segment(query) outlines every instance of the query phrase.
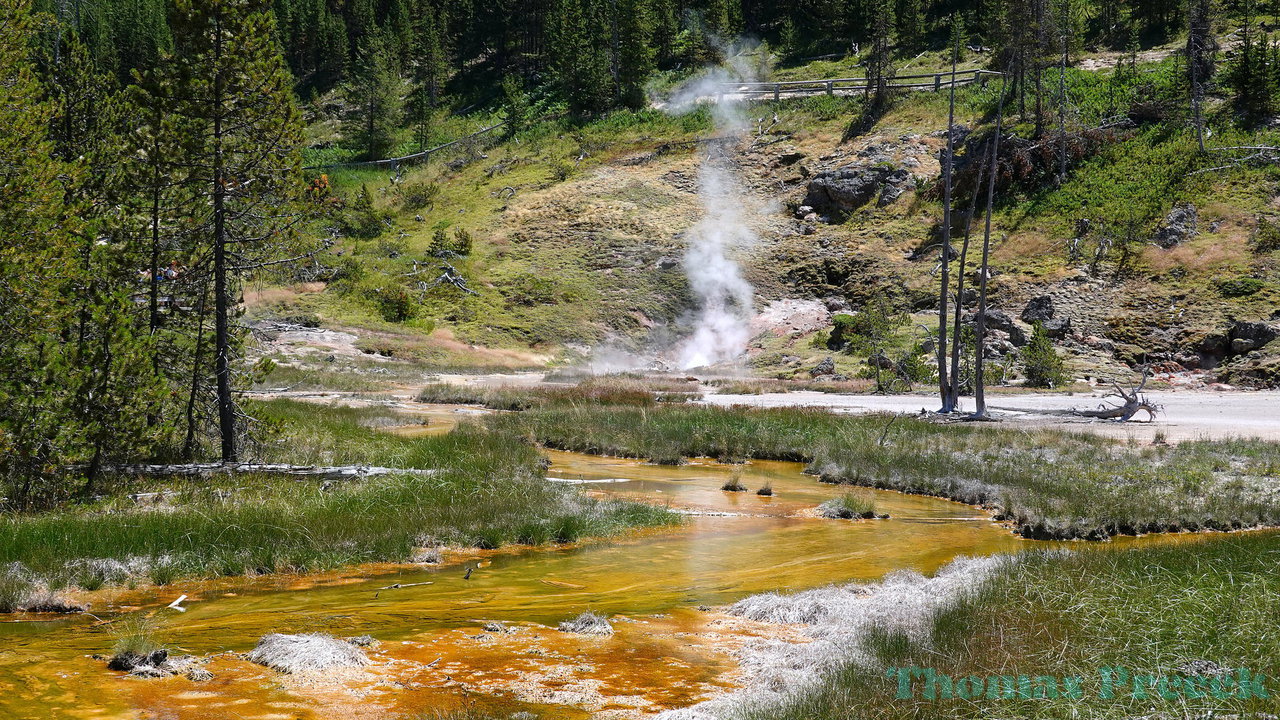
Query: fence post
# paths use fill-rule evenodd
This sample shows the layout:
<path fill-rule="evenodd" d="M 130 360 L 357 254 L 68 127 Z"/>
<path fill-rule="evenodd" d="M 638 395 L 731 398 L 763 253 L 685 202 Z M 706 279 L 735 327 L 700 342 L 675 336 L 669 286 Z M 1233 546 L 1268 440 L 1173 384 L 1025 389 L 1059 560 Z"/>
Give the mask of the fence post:
<path fill-rule="evenodd" d="M 934 80 L 934 92 L 940 90 L 941 75 L 935 73 Z"/>
<path fill-rule="evenodd" d="M 831 96 L 834 94 L 833 89 L 833 82 L 826 82 L 826 95 Z"/>
<path fill-rule="evenodd" d="M 780 101 L 780 87 L 777 83 L 774 86 L 774 101 Z"/>

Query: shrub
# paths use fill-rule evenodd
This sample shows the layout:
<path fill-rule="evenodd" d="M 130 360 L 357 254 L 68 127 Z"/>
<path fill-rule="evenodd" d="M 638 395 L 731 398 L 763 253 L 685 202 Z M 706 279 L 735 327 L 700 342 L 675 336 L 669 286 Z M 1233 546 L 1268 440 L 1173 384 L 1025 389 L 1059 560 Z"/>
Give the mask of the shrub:
<path fill-rule="evenodd" d="M 1044 330 L 1040 323 L 1035 323 L 1032 339 L 1022 354 L 1027 385 L 1033 387 L 1054 387 L 1063 383 L 1065 378 L 1063 361 L 1054 348 L 1051 340 Z"/>
<path fill-rule="evenodd" d="M 874 505 L 869 499 L 849 493 L 845 494 L 822 503 L 818 509 L 820 515 L 825 518 L 832 519 L 868 519 L 876 517 Z"/>
<path fill-rule="evenodd" d="M 389 282 L 379 285 L 367 286 L 364 293 L 374 304 L 382 318 L 388 322 L 404 322 L 416 316 L 418 308 L 416 300 L 408 289 L 401 285 Z"/>
<path fill-rule="evenodd" d="M 730 478 L 721 486 L 721 490 L 729 492 L 744 492 L 749 489 L 742 482 L 740 469 L 735 468 L 732 472 Z"/>
<path fill-rule="evenodd" d="M 1280 249 L 1280 223 L 1275 222 L 1264 218 L 1260 218 L 1251 240 L 1253 251 L 1260 254 L 1269 253 Z"/>
<path fill-rule="evenodd" d="M 441 194 L 441 187 L 436 182 L 422 182 L 418 183 L 408 183 L 401 185 L 397 191 L 399 202 L 405 210 L 416 210 L 433 206 Z"/>
<path fill-rule="evenodd" d="M 1252 295 L 1260 291 L 1265 285 L 1262 281 L 1255 278 L 1243 277 L 1216 281 L 1217 291 L 1225 298 L 1234 298 Z"/>
<path fill-rule="evenodd" d="M 341 213 L 338 219 L 339 229 L 342 233 L 350 237 L 370 239 L 380 236 L 388 227 L 387 217 L 374 207 L 373 199 L 367 185 L 362 185 L 360 193 L 356 197 L 351 206 Z"/>

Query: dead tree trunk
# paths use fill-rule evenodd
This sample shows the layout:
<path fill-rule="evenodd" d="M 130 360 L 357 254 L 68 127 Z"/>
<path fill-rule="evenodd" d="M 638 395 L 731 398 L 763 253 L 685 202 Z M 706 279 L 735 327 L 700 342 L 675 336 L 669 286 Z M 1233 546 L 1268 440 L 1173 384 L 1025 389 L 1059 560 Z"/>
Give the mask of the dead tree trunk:
<path fill-rule="evenodd" d="M 1149 371 L 1144 371 L 1143 377 L 1139 385 L 1131 390 L 1127 391 L 1120 387 L 1118 383 L 1113 383 L 1114 392 L 1106 397 L 1117 397 L 1124 402 L 1118 406 L 1111 406 L 1101 405 L 1096 410 L 1082 410 L 1072 409 L 1069 413 L 1082 417 L 1122 421 L 1129 421 L 1139 412 L 1147 413 L 1149 422 L 1155 420 L 1161 408 L 1141 393 L 1149 376 Z"/>
<path fill-rule="evenodd" d="M 985 318 L 989 269 L 990 242 L 995 180 L 998 168 L 998 155 L 1002 126 L 1003 108 L 1005 103 L 1006 79 L 1002 83 L 994 136 L 992 144 L 990 171 L 988 177 L 982 257 L 979 280 L 979 303 L 975 331 L 975 411 L 973 417 L 980 419 L 986 418 L 984 363 L 985 349 Z"/>
<path fill-rule="evenodd" d="M 956 408 L 947 373 L 947 327 L 948 319 L 947 304 L 949 289 L 951 223 L 952 167 L 953 163 L 954 143 L 955 80 L 958 55 L 959 35 L 957 34 L 952 60 L 946 150 L 942 169 L 943 184 L 942 250 L 939 301 L 937 362 L 941 405 L 940 412 L 948 414 Z"/>

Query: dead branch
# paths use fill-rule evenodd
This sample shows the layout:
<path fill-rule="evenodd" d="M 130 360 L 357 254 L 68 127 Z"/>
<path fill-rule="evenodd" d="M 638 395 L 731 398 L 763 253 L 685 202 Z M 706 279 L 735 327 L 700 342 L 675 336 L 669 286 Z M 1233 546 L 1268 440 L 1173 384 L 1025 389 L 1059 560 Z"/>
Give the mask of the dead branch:
<path fill-rule="evenodd" d="M 1068 413 L 1076 416 L 1125 422 L 1130 420 L 1139 412 L 1145 412 L 1148 416 L 1148 421 L 1154 421 L 1161 410 L 1161 406 L 1150 401 L 1146 396 L 1141 394 L 1149 377 L 1149 369 L 1144 369 L 1142 380 L 1137 387 L 1127 391 L 1117 383 L 1111 383 L 1115 391 L 1104 397 L 1117 398 L 1123 402 L 1118 405 L 1109 406 L 1101 403 L 1098 408 L 1093 410 L 1071 409 Z"/>

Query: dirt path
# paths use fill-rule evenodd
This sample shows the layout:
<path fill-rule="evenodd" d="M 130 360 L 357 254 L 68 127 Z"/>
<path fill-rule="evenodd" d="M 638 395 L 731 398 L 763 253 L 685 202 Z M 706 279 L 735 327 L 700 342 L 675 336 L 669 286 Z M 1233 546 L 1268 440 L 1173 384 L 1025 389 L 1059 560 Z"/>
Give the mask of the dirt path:
<path fill-rule="evenodd" d="M 1280 441 L 1280 391 L 1226 392 L 1181 390 L 1148 392 L 1151 400 L 1164 406 L 1158 421 L 1121 423 L 1036 414 L 1028 411 L 1096 408 L 1103 400 L 1104 391 L 1088 394 L 1064 395 L 1023 393 L 988 395 L 988 405 L 1004 422 L 1097 433 L 1113 437 L 1151 442 L 1159 432 L 1170 442 L 1203 439 L 1221 439 L 1237 437 L 1252 437 Z M 793 392 L 756 395 L 707 395 L 703 402 L 720 406 L 741 405 L 757 407 L 819 407 L 852 414 L 884 412 L 917 414 L 922 410 L 937 410 L 936 397 L 919 394 L 883 396 L 871 395 L 847 395 L 813 392 Z M 961 410 L 973 410 L 973 398 L 961 398 Z"/>

